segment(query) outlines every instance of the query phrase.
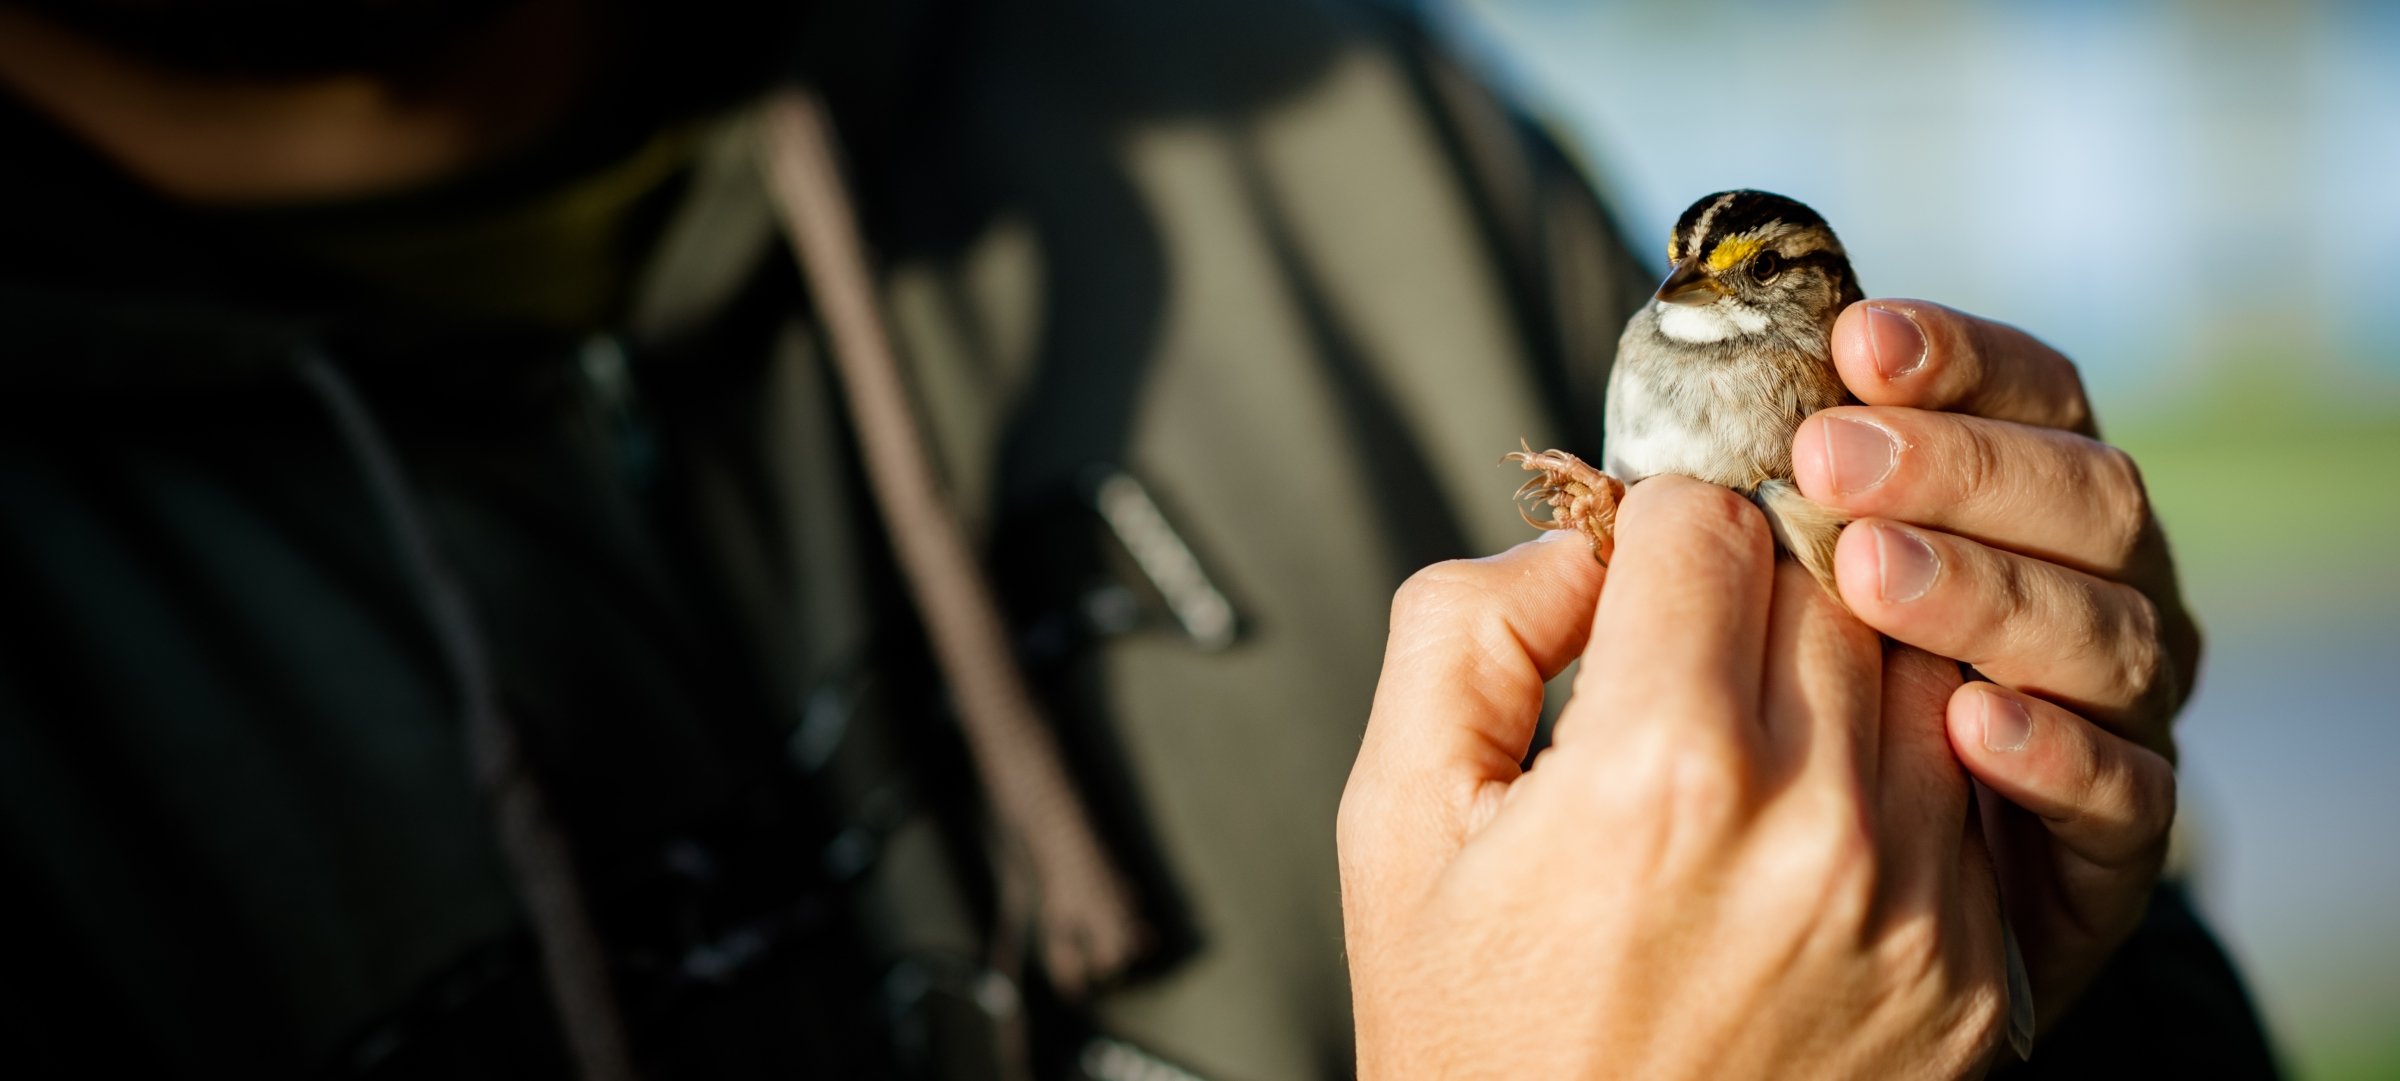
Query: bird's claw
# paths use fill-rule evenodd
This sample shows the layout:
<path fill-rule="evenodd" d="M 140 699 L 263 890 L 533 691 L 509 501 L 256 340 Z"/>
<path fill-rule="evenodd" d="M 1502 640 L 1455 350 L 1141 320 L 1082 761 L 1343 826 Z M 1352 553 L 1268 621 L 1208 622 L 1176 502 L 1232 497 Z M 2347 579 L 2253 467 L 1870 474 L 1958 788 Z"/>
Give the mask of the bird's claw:
<path fill-rule="evenodd" d="M 1621 481 L 1563 450 L 1533 451 L 1529 444 L 1521 439 L 1520 450 L 1504 456 L 1503 463 L 1515 463 L 1538 474 L 1521 485 L 1514 495 L 1521 518 L 1538 529 L 1575 529 L 1584 534 L 1595 557 L 1605 566 L 1613 556 L 1615 513 L 1626 488 Z M 1551 510 L 1548 520 L 1535 519 L 1526 504 L 1545 505 Z"/>

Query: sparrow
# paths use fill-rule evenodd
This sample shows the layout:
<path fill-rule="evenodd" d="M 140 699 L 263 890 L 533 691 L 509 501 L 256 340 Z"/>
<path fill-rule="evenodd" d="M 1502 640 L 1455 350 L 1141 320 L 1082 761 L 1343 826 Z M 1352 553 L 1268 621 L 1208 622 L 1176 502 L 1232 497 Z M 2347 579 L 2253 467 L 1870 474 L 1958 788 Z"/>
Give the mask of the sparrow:
<path fill-rule="evenodd" d="M 1561 449 L 1536 452 L 1526 442 L 1505 458 L 1537 473 L 1516 496 L 1550 508 L 1549 520 L 1536 520 L 1521 503 L 1518 512 L 1539 529 L 1580 529 L 1603 564 L 1611 558 L 1616 507 L 1627 486 L 1661 472 L 1686 475 L 1743 493 L 1763 510 L 1779 551 L 1798 561 L 1838 602 L 1833 551 L 1849 516 L 1804 498 L 1794 482 L 1790 448 L 1798 425 L 1817 410 L 1857 402 L 1842 383 L 1831 356 L 1831 327 L 1845 307 L 1865 298 L 1841 244 L 1821 215 L 1787 196 L 1746 189 L 1705 195 L 1680 215 L 1668 239 L 1669 274 L 1625 327 L 1608 384 L 1602 470 Z M 2010 1009 L 2008 1041 L 2020 1058 L 2029 1056 L 2035 1025 L 2030 983 L 2019 945 L 2004 915 L 2001 926 Z"/>
<path fill-rule="evenodd" d="M 1506 457 L 1539 474 L 1518 491 L 1518 499 L 1550 507 L 1547 521 L 1519 510 L 1537 528 L 1582 530 L 1603 564 L 1612 557 L 1615 508 L 1626 486 L 1660 473 L 1682 474 L 1730 488 L 1749 497 L 1765 514 L 1779 550 L 1797 560 L 1834 596 L 1833 551 L 1847 516 L 1803 498 L 1794 482 L 1790 448 L 1798 424 L 1817 410 L 1852 402 L 1832 362 L 1829 334 L 1843 308 L 1864 298 L 1844 249 L 1825 219 L 1801 202 L 1761 190 L 1735 190 L 1706 195 L 1679 216 L 1668 242 L 1669 275 L 1626 324 L 1606 391 L 1604 471 L 1565 451 L 1522 448 Z"/>

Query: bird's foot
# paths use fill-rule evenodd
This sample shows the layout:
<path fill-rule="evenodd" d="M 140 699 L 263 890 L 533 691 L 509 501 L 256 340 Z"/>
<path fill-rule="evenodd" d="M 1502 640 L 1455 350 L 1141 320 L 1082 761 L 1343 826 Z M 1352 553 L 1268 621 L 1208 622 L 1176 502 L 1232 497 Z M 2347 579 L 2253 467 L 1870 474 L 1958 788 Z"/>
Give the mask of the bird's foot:
<path fill-rule="evenodd" d="M 1613 556 L 1615 522 L 1619 503 L 1626 489 L 1621 481 L 1568 452 L 1554 449 L 1536 452 L 1521 439 L 1521 450 L 1504 455 L 1503 464 L 1513 462 L 1536 474 L 1515 492 L 1521 517 L 1529 524 L 1544 530 L 1573 529 L 1583 533 L 1595 558 L 1605 566 Z M 1549 507 L 1548 520 L 1536 519 L 1529 511 L 1527 504 Z"/>

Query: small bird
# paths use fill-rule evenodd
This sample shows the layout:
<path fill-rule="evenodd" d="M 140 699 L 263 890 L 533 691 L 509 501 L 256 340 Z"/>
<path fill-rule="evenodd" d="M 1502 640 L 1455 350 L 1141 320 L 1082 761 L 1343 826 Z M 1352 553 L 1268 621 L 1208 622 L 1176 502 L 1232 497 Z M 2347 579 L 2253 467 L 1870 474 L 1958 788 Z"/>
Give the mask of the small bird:
<path fill-rule="evenodd" d="M 1626 486 L 1661 472 L 1686 475 L 1741 491 L 1763 509 L 1777 543 L 1837 599 L 1833 553 L 1848 516 L 1804 498 L 1794 484 L 1790 448 L 1796 429 L 1812 412 L 1857 400 L 1846 391 L 1832 360 L 1829 335 L 1839 314 L 1863 296 L 1839 240 L 1819 213 L 1788 197 L 1755 190 L 1733 190 L 1705 196 L 1680 215 L 1668 243 L 1669 274 L 1622 334 L 1606 397 L 1604 473 L 1567 451 L 1521 449 L 1505 457 L 1539 474 L 1518 490 L 1518 498 L 1548 505 L 1551 519 L 1539 522 L 1520 505 L 1520 514 L 1538 528 L 1581 530 L 1604 565 L 1612 556 L 1616 506 Z M 2001 927 L 2010 1010 L 2008 1040 L 2020 1059 L 2029 1056 L 2036 1024 L 2030 982 L 2020 947 L 2004 915 Z"/>
<path fill-rule="evenodd" d="M 1864 297 L 1839 241 L 1821 215 L 1794 199 L 1751 189 L 1707 195 L 1681 214 L 1668 241 L 1669 276 L 1627 324 L 1606 391 L 1604 473 L 1566 451 L 1522 448 L 1506 457 L 1539 474 L 1518 491 L 1518 498 L 1549 506 L 1550 520 L 1525 519 L 1539 528 L 1575 528 L 1584 532 L 1603 564 L 1612 557 L 1615 505 L 1626 486 L 1654 474 L 1677 473 L 1733 488 L 1763 509 L 1780 549 L 1794 557 L 1832 593 L 1833 552 L 1846 516 L 1804 498 L 1793 481 L 1790 447 L 1796 428 L 1810 413 L 1853 401 L 1832 363 L 1829 333 L 1844 307 Z"/>

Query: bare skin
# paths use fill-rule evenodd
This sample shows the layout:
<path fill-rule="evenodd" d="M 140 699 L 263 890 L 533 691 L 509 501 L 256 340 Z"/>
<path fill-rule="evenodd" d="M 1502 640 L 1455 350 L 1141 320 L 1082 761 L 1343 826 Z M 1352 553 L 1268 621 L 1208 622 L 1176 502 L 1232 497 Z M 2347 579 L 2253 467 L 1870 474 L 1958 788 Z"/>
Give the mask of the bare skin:
<path fill-rule="evenodd" d="M 1765 517 L 1735 493 L 1671 474 L 1636 485 L 1623 504 L 1615 562 L 1604 569 L 1564 530 L 1488 559 L 1431 566 L 1401 588 L 1369 728 L 1340 810 L 1339 843 L 1362 1078 L 1969 1077 L 1982 1072 L 1997 1047 L 2005 1010 L 1998 904 L 1981 837 L 1970 828 L 1968 777 L 1948 747 L 1942 711 L 1959 682 L 1956 666 L 1903 646 L 1888 648 L 1795 565 L 1774 562 Z M 1579 657 L 1584 662 L 1549 749 L 1521 770 L 1549 679 Z"/>
<path fill-rule="evenodd" d="M 503 14 L 412 71 L 324 75 L 275 80 L 190 74 L 161 67 L 22 9 L 0 4 L 0 85 L 66 127 L 143 183 L 172 198 L 197 204 L 244 205 L 340 199 L 410 188 L 448 176 L 523 142 L 565 113 L 595 64 L 588 10 L 573 0 L 533 0 Z"/>

